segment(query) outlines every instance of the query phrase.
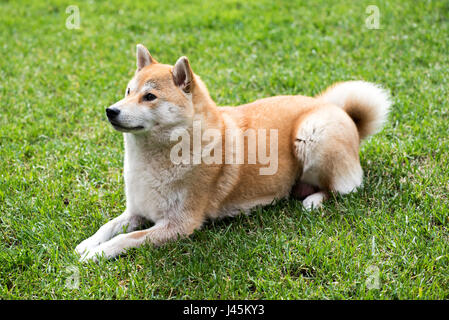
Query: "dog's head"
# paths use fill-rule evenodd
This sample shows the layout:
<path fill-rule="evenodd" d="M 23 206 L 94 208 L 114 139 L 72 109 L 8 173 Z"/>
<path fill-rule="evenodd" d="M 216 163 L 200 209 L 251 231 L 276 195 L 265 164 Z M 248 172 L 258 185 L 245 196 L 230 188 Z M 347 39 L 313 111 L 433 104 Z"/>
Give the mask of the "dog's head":
<path fill-rule="evenodd" d="M 188 127 L 195 113 L 193 100 L 200 80 L 194 74 L 186 57 L 180 57 L 174 66 L 158 63 L 143 45 L 137 44 L 137 69 L 135 75 L 128 84 L 124 98 L 106 109 L 106 113 L 109 121 L 115 129 L 122 132 L 159 134 L 163 132 L 169 132 L 178 127 Z"/>

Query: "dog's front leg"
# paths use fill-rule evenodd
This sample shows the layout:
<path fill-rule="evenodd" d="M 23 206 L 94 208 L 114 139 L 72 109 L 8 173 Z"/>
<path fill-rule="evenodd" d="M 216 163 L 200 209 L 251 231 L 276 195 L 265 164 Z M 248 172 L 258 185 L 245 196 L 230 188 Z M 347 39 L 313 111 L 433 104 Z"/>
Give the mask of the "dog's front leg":
<path fill-rule="evenodd" d="M 130 214 L 125 211 L 122 215 L 118 216 L 101 227 L 94 235 L 83 241 L 75 248 L 76 252 L 82 255 L 92 250 L 99 245 L 109 240 L 117 234 L 123 231 L 123 228 L 126 227 L 126 232 L 134 231 L 137 228 L 144 222 L 143 218 L 139 216 Z"/>
<path fill-rule="evenodd" d="M 179 237 L 185 237 L 193 233 L 193 231 L 201 226 L 202 222 L 197 220 L 183 221 L 174 221 L 167 219 L 165 219 L 160 221 L 150 228 L 145 230 L 137 231 L 125 234 L 121 234 L 110 240 L 96 247 L 85 256 L 82 259 L 82 261 L 89 261 L 87 260 L 97 261 L 99 256 L 103 256 L 107 258 L 112 258 L 124 252 L 129 249 L 138 247 L 147 242 L 157 246 L 171 240 L 175 240 Z"/>

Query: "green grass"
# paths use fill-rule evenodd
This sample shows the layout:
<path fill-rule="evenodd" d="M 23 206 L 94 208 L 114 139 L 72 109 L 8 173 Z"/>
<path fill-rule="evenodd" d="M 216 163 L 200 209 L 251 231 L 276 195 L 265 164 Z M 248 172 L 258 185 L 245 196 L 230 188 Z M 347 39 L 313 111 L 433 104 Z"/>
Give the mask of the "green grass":
<path fill-rule="evenodd" d="M 449 6 L 447 1 L 356 1 L 296 3 L 292 1 L 220 1 L 204 4 L 199 1 L 103 1 L 1 1 L 0 11 L 0 299 L 135 299 L 237 299 L 449 299 L 449 212 L 448 203 L 449 151 L 448 134 Z M 80 264 L 74 250 L 76 245 L 125 209 L 122 169 L 124 139 L 107 124 L 104 108 L 121 98 L 135 70 L 135 45 L 143 42 L 158 61 L 173 64 L 180 55 L 187 55 L 195 72 L 201 76 L 219 105 L 237 105 L 263 97 L 281 94 L 315 95 L 335 81 L 361 79 L 382 84 L 391 91 L 394 101 L 388 124 L 382 132 L 364 143 L 360 153 L 365 178 L 363 187 L 353 194 L 331 199 L 322 210 L 307 212 L 295 200 L 284 200 L 246 216 L 211 222 L 191 237 L 156 249 L 146 246 L 111 261 L 102 260 L 97 264 Z M 376 4 L 380 11 L 380 30 L 370 30 L 365 27 L 366 6 Z M 66 6 L 77 4 L 81 15 L 81 29 L 66 29 Z M 79 289 L 68 288 L 65 283 L 73 273 L 71 267 L 79 268 Z M 371 266 L 379 269 L 379 288 L 370 288 Z"/>

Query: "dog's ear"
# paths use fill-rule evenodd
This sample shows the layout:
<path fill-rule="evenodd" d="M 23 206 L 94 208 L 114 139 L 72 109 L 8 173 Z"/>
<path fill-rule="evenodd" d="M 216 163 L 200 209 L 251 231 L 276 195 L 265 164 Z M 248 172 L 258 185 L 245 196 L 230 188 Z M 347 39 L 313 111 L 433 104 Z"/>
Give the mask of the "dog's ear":
<path fill-rule="evenodd" d="M 137 44 L 136 48 L 137 64 L 136 62 L 137 67 L 137 71 L 139 71 L 146 66 L 157 62 L 150 54 L 147 48 L 141 44 Z"/>
<path fill-rule="evenodd" d="M 187 57 L 183 56 L 183 57 L 179 58 L 173 68 L 173 79 L 175 84 L 182 89 L 185 93 L 191 93 L 194 85 L 194 81 L 193 72 L 188 61 Z"/>

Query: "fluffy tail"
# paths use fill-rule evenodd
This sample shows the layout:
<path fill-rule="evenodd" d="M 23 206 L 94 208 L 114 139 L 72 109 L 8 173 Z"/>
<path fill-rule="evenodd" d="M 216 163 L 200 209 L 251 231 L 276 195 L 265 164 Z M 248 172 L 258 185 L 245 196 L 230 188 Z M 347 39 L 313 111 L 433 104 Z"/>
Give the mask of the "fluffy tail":
<path fill-rule="evenodd" d="M 352 119 L 356 125 L 359 133 L 360 140 L 379 131 L 387 119 L 388 112 L 391 105 L 391 101 L 388 92 L 377 85 L 363 81 L 350 81 L 337 83 L 325 90 L 319 97 L 342 108 Z"/>

